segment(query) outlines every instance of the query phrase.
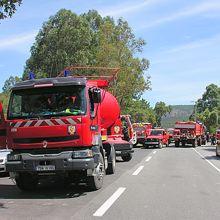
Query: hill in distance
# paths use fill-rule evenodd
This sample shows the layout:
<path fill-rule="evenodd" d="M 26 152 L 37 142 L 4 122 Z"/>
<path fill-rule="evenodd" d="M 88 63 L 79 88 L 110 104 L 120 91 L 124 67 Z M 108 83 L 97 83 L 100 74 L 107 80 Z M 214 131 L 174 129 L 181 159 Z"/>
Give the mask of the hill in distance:
<path fill-rule="evenodd" d="M 174 127 L 175 122 L 178 121 L 186 121 L 188 120 L 190 115 L 192 114 L 194 106 L 192 105 L 171 105 L 172 109 L 171 113 L 169 114 L 168 114 L 162 118 L 162 127 L 166 128 L 170 128 Z"/>

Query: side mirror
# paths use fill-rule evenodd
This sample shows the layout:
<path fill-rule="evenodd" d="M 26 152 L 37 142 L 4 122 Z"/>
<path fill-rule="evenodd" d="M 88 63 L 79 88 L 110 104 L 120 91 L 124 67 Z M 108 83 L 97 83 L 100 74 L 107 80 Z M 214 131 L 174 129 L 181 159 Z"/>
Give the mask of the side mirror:
<path fill-rule="evenodd" d="M 97 88 L 93 89 L 93 102 L 96 103 L 101 103 L 101 98 L 102 100 L 101 94 L 101 90 Z"/>

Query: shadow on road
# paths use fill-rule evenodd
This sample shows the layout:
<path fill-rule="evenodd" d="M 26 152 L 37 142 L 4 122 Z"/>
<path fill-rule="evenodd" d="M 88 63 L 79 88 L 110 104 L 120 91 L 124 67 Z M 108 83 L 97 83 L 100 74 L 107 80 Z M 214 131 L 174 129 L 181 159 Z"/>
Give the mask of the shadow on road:
<path fill-rule="evenodd" d="M 85 185 L 72 185 L 66 186 L 58 184 L 48 185 L 39 186 L 37 189 L 31 192 L 24 192 L 20 191 L 15 185 L 0 184 L 0 199 L 60 199 L 71 198 L 75 198 L 87 195 L 88 192 L 90 192 L 88 187 Z M 0 208 L 4 208 L 2 207 L 1 206 L 1 202 L 0 204 Z"/>
<path fill-rule="evenodd" d="M 205 156 L 204 158 L 208 160 L 211 160 L 220 161 L 220 157 L 214 156 Z"/>
<path fill-rule="evenodd" d="M 217 150 L 214 148 L 204 148 L 204 150 L 214 152 Z M 211 147 L 216 147 L 214 146 L 213 146 Z"/>

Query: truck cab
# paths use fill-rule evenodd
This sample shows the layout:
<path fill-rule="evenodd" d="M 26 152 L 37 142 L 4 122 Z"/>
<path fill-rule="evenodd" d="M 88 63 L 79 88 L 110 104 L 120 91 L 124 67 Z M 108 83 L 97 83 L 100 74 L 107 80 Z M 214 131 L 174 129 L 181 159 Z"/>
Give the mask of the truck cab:
<path fill-rule="evenodd" d="M 6 123 L 8 148 L 12 150 L 7 159 L 6 168 L 10 174 L 11 178 L 15 179 L 17 186 L 22 190 L 30 190 L 35 189 L 42 178 L 53 177 L 65 179 L 69 182 L 85 182 L 92 190 L 96 190 L 102 187 L 105 172 L 112 175 L 115 171 L 115 166 L 116 158 L 115 145 L 118 144 L 124 145 L 129 143 L 123 140 L 120 134 L 111 139 L 111 129 L 116 130 L 116 122 L 120 116 L 120 109 L 116 99 L 113 95 L 103 89 L 104 87 L 108 86 L 108 81 L 99 79 L 91 80 L 84 77 L 61 77 L 41 79 L 33 79 L 17 83 L 12 89 L 7 115 Z M 110 114 L 109 110 L 109 106 L 115 107 Z M 129 145 L 130 149 L 133 145 Z"/>
<path fill-rule="evenodd" d="M 148 148 L 151 146 L 157 147 L 159 148 L 163 148 L 164 146 L 168 146 L 169 144 L 169 135 L 166 131 L 165 129 L 158 128 L 156 129 L 151 129 L 149 134 L 145 141 L 144 145 L 147 149 Z"/>

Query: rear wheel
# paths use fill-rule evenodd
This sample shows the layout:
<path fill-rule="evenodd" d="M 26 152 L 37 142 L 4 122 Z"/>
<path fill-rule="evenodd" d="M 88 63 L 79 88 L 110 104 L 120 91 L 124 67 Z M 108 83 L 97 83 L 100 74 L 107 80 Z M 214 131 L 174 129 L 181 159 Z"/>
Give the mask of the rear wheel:
<path fill-rule="evenodd" d="M 38 184 L 38 179 L 37 177 L 27 173 L 20 173 L 18 177 L 15 178 L 16 184 L 19 189 L 23 191 L 31 191 L 35 189 L 36 189 L 36 188 Z"/>
<path fill-rule="evenodd" d="M 105 174 L 105 170 L 104 161 L 102 154 L 100 152 L 97 164 L 95 170 L 94 168 L 94 172 L 93 176 L 88 176 L 87 179 L 88 185 L 90 189 L 94 191 L 100 189 L 102 187 L 103 183 L 103 179 Z"/>
<path fill-rule="evenodd" d="M 132 158 L 132 153 L 127 153 L 129 154 L 122 155 L 121 157 L 123 161 L 127 162 L 131 160 Z"/>
<path fill-rule="evenodd" d="M 179 147 L 179 141 L 175 141 L 175 147 Z"/>
<path fill-rule="evenodd" d="M 193 139 L 192 146 L 192 147 L 196 148 L 198 143 L 196 139 L 194 141 Z"/>

